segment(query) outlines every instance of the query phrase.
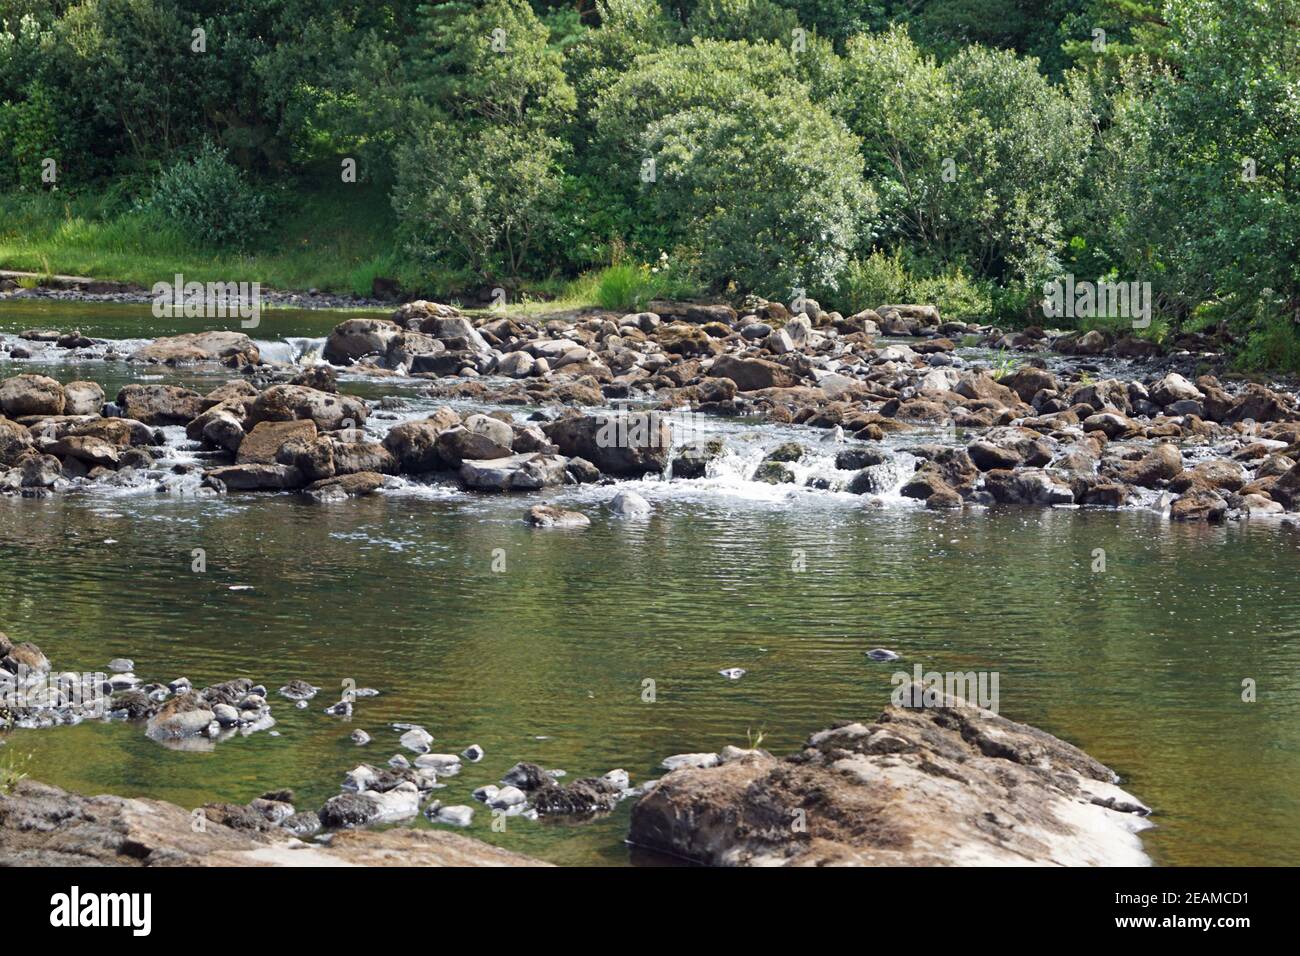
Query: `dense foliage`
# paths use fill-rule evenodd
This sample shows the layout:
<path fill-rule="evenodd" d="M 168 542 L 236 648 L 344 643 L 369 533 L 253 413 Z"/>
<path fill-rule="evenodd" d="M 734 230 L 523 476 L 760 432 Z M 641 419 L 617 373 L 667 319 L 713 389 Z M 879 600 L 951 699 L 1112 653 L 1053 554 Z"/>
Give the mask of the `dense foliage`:
<path fill-rule="evenodd" d="M 801 288 L 846 311 L 901 297 L 935 299 L 951 313 L 1032 320 L 1044 281 L 1061 276 L 1152 283 L 1162 317 L 1155 330 L 1229 328 L 1254 364 L 1300 364 L 1300 0 L 442 0 L 80 0 L 0 0 L 0 190 L 117 190 L 137 214 L 157 214 L 204 244 L 234 249 L 255 245 L 268 213 L 267 195 L 352 159 L 357 181 L 384 191 L 396 213 L 394 256 L 465 285 L 539 282 L 615 265 L 609 285 L 645 283 L 662 261 L 710 293 L 788 297 Z"/>

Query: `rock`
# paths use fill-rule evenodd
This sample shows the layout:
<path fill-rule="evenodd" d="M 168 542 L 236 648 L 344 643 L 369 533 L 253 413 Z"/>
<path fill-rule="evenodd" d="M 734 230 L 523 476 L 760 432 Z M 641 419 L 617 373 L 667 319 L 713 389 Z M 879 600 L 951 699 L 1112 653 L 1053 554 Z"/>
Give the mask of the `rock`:
<path fill-rule="evenodd" d="M 102 387 L 93 382 L 81 381 L 74 381 L 63 386 L 65 398 L 64 415 L 98 415 L 104 403 L 104 393 Z"/>
<path fill-rule="evenodd" d="M 629 842 L 710 865 L 1121 865 L 1150 864 L 1135 832 L 1148 826 L 1143 805 L 1115 785 L 1115 774 L 1076 748 L 1044 732 L 940 694 L 925 707 L 890 706 L 874 724 L 848 723 L 812 735 L 801 754 L 781 760 L 759 753 L 707 769 L 678 769 L 662 777 L 633 808 Z M 806 827 L 790 826 L 799 810 Z"/>
<path fill-rule="evenodd" d="M 672 477 L 686 479 L 705 478 L 709 463 L 721 457 L 724 453 L 724 444 L 719 440 L 695 441 L 680 448 L 677 456 L 672 462 Z"/>
<path fill-rule="evenodd" d="M 41 451 L 63 459 L 75 459 L 89 467 L 103 467 L 115 470 L 119 464 L 119 453 L 117 447 L 98 437 L 87 435 L 69 435 L 53 441 L 44 441 L 40 443 Z"/>
<path fill-rule="evenodd" d="M 22 780 L 0 799 L 0 866 L 370 866 L 545 866 L 550 865 L 453 833 L 426 829 L 346 830 L 333 834 L 328 844 L 302 845 L 291 838 L 308 836 L 320 829 L 321 820 L 313 813 L 296 813 L 284 819 L 279 827 L 238 830 L 210 819 L 202 829 L 194 828 L 192 812 L 163 801 L 104 796 L 83 797 L 31 780 Z"/>
<path fill-rule="evenodd" d="M 292 701 L 303 701 L 310 700 L 318 693 L 319 689 L 302 680 L 295 679 L 290 681 L 279 689 L 280 695 Z"/>
<path fill-rule="evenodd" d="M 322 354 L 326 361 L 336 365 L 347 366 L 352 364 L 358 359 L 368 355 L 386 356 L 392 344 L 403 341 L 403 329 L 392 321 L 374 318 L 358 318 L 347 320 L 335 326 L 326 341 Z"/>
<path fill-rule="evenodd" d="M 42 651 L 35 644 L 28 642 L 21 642 L 17 644 L 10 645 L 0 662 L 0 667 L 12 674 L 18 673 L 20 668 L 24 668 L 28 674 L 35 675 L 44 674 L 50 672 L 50 663 Z M 7 637 L 3 643 L 9 644 Z"/>
<path fill-rule="evenodd" d="M 205 699 L 191 690 L 178 694 L 164 703 L 150 720 L 146 730 L 147 736 L 155 740 L 165 740 L 191 737 L 204 733 L 215 718 L 215 714 Z"/>
<path fill-rule="evenodd" d="M 1047 370 L 1027 365 L 1022 365 L 997 380 L 999 384 L 1016 393 L 1020 400 L 1028 404 L 1032 402 L 1035 395 L 1044 390 L 1059 391 L 1059 384 L 1055 376 Z"/>
<path fill-rule="evenodd" d="M 713 377 L 725 377 L 735 382 L 738 390 L 742 392 L 755 391 L 768 388 L 788 388 L 799 384 L 799 379 L 784 366 L 774 362 L 762 359 L 743 358 L 729 355 L 721 355 L 715 358 L 707 374 Z"/>
<path fill-rule="evenodd" d="M 590 526 L 590 520 L 584 515 L 578 512 L 558 508 L 553 506 L 543 504 L 533 506 L 526 514 L 524 519 L 526 523 L 534 527 L 547 528 L 584 528 Z"/>
<path fill-rule="evenodd" d="M 1220 495 L 1212 490 L 1189 490 L 1173 501 L 1170 506 L 1170 519 L 1176 521 L 1205 521 L 1215 523 L 1222 521 L 1227 511 L 1227 504 Z"/>
<path fill-rule="evenodd" d="M 210 331 L 197 333 L 186 333 L 174 336 L 160 338 L 132 353 L 128 360 L 135 362 L 162 363 L 172 365 L 208 361 L 217 361 L 234 368 L 259 364 L 260 354 L 256 345 L 246 334 L 232 331 Z"/>
<path fill-rule="evenodd" d="M 793 483 L 797 480 L 794 472 L 786 465 L 780 462 L 764 461 L 759 464 L 752 478 L 753 481 L 771 484 L 782 484 Z"/>
<path fill-rule="evenodd" d="M 655 413 L 630 413 L 610 416 L 577 416 L 561 419 L 543 427 L 546 436 L 565 457 L 579 457 L 593 463 L 602 473 L 620 477 L 639 477 L 645 474 L 662 472 L 666 468 L 672 440 L 671 430 L 666 417 Z"/>
<path fill-rule="evenodd" d="M 517 787 L 527 793 L 549 788 L 555 786 L 555 780 L 542 768 L 535 764 L 521 761 L 517 763 L 506 772 L 501 781 L 501 785 Z"/>
<path fill-rule="evenodd" d="M 745 669 L 737 667 L 722 669 L 718 673 L 722 676 L 730 680 L 738 680 L 744 676 L 747 672 Z"/>
<path fill-rule="evenodd" d="M 250 407 L 251 422 L 311 420 L 319 430 L 359 429 L 369 415 L 369 407 L 361 400 L 302 386 L 283 384 L 272 386 L 261 393 Z"/>
<path fill-rule="evenodd" d="M 0 381 L 0 412 L 11 418 L 30 415 L 61 415 L 65 412 L 66 398 L 63 386 L 54 379 L 35 374 L 23 374 Z"/>
<path fill-rule="evenodd" d="M 501 444 L 485 433 L 462 426 L 456 426 L 441 432 L 438 436 L 436 446 L 439 457 L 448 467 L 459 468 L 465 461 L 496 460 L 508 458 L 511 454 L 511 442 Z"/>
<path fill-rule="evenodd" d="M 357 729 L 352 732 L 349 739 L 358 746 L 366 746 L 371 742 L 372 738 L 365 730 Z"/>
<path fill-rule="evenodd" d="M 466 748 L 461 754 L 464 759 L 470 762 L 475 763 L 481 761 L 484 755 L 484 751 L 482 747 L 476 744 L 473 744 Z"/>
<path fill-rule="evenodd" d="M 668 771 L 683 769 L 704 769 L 718 766 L 721 760 L 718 753 L 684 753 L 665 758 L 661 763 L 661 767 Z"/>
<path fill-rule="evenodd" d="M 1120 481 L 1127 484 L 1151 488 L 1180 474 L 1183 470 L 1182 457 L 1178 447 L 1168 443 L 1158 445 L 1149 453 L 1137 461 L 1119 462 L 1111 462 L 1106 465 L 1106 472 Z"/>
<path fill-rule="evenodd" d="M 1150 392 L 1151 400 L 1161 406 L 1166 406 L 1182 401 L 1199 402 L 1203 397 L 1202 393 L 1195 385 L 1179 374 L 1171 372 L 1153 386 Z"/>
<path fill-rule="evenodd" d="M 443 432 L 460 425 L 460 416 L 448 408 L 441 408 L 433 415 L 426 419 L 401 423 L 390 429 L 384 440 L 384 445 L 394 456 L 401 471 L 411 473 L 423 473 L 450 467 L 439 455 L 437 446 L 438 438 Z"/>
<path fill-rule="evenodd" d="M 564 483 L 568 464 L 562 457 L 537 453 L 530 453 L 483 460 L 467 460 L 460 466 L 460 477 L 465 487 L 472 490 L 501 492 L 535 490 L 558 486 Z"/>
<path fill-rule="evenodd" d="M 873 661 L 884 662 L 897 660 L 901 657 L 897 653 L 887 649 L 880 648 L 876 648 L 866 652 L 866 656 Z"/>
<path fill-rule="evenodd" d="M 527 798 L 523 791 L 512 786 L 497 789 L 495 793 L 491 794 L 485 802 L 490 806 L 497 809 L 505 809 L 524 804 Z"/>
<path fill-rule="evenodd" d="M 533 798 L 533 804 L 539 815 L 583 815 L 609 811 L 616 807 L 622 791 L 611 781 L 601 778 L 584 778 L 567 785 L 544 788 L 536 792 Z"/>
<path fill-rule="evenodd" d="M 279 463 L 280 450 L 289 442 L 296 439 L 307 441 L 313 441 L 317 435 L 316 425 L 310 420 L 295 420 L 291 421 L 263 421 L 256 424 L 239 445 L 236 464 L 254 463 L 273 464 Z"/>
<path fill-rule="evenodd" d="M 651 513 L 652 509 L 650 503 L 636 492 L 626 491 L 618 491 L 609 503 L 610 510 L 617 515 L 625 517 L 643 516 Z"/>
<path fill-rule="evenodd" d="M 341 501 L 354 497 L 362 497 L 372 494 L 384 486 L 384 476 L 375 472 L 357 472 L 350 474 L 319 480 L 304 488 L 304 493 L 317 503 L 324 503 Z"/>
<path fill-rule="evenodd" d="M 434 817 L 435 821 L 464 828 L 471 825 L 474 812 L 473 808 L 465 805 L 439 807 Z"/>
<path fill-rule="evenodd" d="M 226 489 L 234 491 L 283 490 L 301 488 L 305 482 L 304 476 L 296 467 L 276 464 L 245 464 L 216 468 L 205 472 L 205 480 L 220 482 Z"/>
<path fill-rule="evenodd" d="M 13 466 L 26 456 L 33 444 L 33 439 L 30 431 L 21 425 L 6 418 L 0 418 L 0 466 Z"/>
<path fill-rule="evenodd" d="M 419 754 L 429 753 L 431 746 L 434 739 L 428 732 L 421 728 L 413 728 L 402 735 L 399 740 L 400 744 L 407 749 Z"/>
<path fill-rule="evenodd" d="M 205 409 L 205 399 L 199 393 L 179 386 L 150 384 L 129 384 L 121 389 L 115 399 L 117 405 L 121 408 L 123 417 L 134 419 L 150 426 L 183 425 L 198 417 Z"/>
<path fill-rule="evenodd" d="M 343 793 L 328 799 L 318 814 L 322 827 L 333 829 L 362 826 L 378 820 L 382 812 L 380 804 L 372 793 Z"/>

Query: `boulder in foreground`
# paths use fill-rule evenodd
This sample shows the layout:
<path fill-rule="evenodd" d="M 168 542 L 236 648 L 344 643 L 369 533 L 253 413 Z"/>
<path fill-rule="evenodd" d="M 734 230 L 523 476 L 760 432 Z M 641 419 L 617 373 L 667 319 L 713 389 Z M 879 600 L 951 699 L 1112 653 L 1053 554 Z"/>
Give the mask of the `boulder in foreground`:
<path fill-rule="evenodd" d="M 1057 865 L 1098 866 L 1150 864 L 1136 833 L 1150 826 L 1144 805 L 1116 785 L 1116 774 L 1075 747 L 1037 729 L 940 694 L 939 705 L 923 708 L 888 707 L 873 724 L 845 723 L 813 735 L 800 753 L 781 760 L 760 752 L 748 752 L 713 768 L 684 768 L 664 775 L 633 809 L 629 842 L 698 862 L 716 865 Z"/>

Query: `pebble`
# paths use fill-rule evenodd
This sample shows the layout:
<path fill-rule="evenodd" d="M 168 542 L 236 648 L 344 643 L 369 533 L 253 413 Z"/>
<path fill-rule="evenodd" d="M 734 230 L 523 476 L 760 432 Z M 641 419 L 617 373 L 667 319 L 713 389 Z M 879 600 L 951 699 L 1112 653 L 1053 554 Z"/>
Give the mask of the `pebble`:
<path fill-rule="evenodd" d="M 423 729 L 416 727 L 406 732 L 400 737 L 399 742 L 405 748 L 419 754 L 429 753 L 434 737 Z"/>
<path fill-rule="evenodd" d="M 485 751 L 478 744 L 472 744 L 463 751 L 460 755 L 470 762 L 476 763 L 482 760 Z"/>
<path fill-rule="evenodd" d="M 135 667 L 134 662 L 129 659 L 121 658 L 117 658 L 110 661 L 107 666 L 108 670 L 117 673 L 128 673 L 133 671 Z"/>
<path fill-rule="evenodd" d="M 866 652 L 866 656 L 874 661 L 881 662 L 891 661 L 900 659 L 900 655 L 890 650 L 881 648 L 876 648 Z"/>
<path fill-rule="evenodd" d="M 748 672 L 742 668 L 734 667 L 721 670 L 717 673 L 730 680 L 738 680 Z"/>
<path fill-rule="evenodd" d="M 359 729 L 353 731 L 350 737 L 353 743 L 359 746 L 364 746 L 370 743 L 372 738 L 366 731 Z"/>

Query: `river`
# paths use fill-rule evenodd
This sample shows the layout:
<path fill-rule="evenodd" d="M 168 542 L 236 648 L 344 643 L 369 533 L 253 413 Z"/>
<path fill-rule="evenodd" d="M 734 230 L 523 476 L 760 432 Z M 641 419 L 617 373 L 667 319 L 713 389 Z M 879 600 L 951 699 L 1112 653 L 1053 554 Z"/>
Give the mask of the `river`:
<path fill-rule="evenodd" d="M 320 507 L 293 495 L 160 493 L 144 486 L 34 499 L 0 498 L 0 630 L 40 645 L 59 670 L 102 669 L 112 657 L 131 657 L 141 678 L 205 683 L 246 675 L 273 688 L 298 677 L 327 689 L 304 711 L 272 696 L 278 731 L 223 742 L 210 752 L 175 752 L 147 740 L 140 726 L 113 722 L 9 733 L 0 761 L 20 754 L 31 777 L 80 791 L 156 797 L 191 806 L 215 800 L 244 802 L 271 788 L 293 787 L 301 808 L 317 808 L 359 762 L 382 763 L 399 750 L 393 721 L 421 722 L 435 737 L 434 750 L 456 752 L 475 742 L 487 752 L 437 794 L 444 803 L 472 803 L 468 793 L 524 759 L 582 777 L 621 767 L 643 783 L 666 755 L 752 742 L 784 754 L 836 718 L 873 718 L 887 702 L 896 670 L 998 672 L 1001 714 L 1059 735 L 1115 769 L 1156 814 L 1143 840 L 1157 864 L 1291 864 L 1300 853 L 1300 536 L 1274 522 L 1171 525 L 1153 510 L 1001 509 L 931 512 L 890 494 L 874 509 L 859 496 L 748 480 L 766 449 L 791 439 L 820 450 L 826 431 L 709 419 L 688 424 L 724 439 L 733 452 L 705 480 L 627 482 L 655 506 L 650 518 L 615 518 L 604 508 L 614 488 L 585 485 L 546 496 L 593 518 L 583 532 L 536 531 L 519 520 L 534 498 L 473 496 L 446 484 L 407 483 L 381 495 Z M 651 863 L 626 847 L 628 802 L 611 816 L 578 825 L 513 819 L 500 834 L 481 810 L 469 834 L 559 863 Z M 144 306 L 14 302 L 0 304 L 0 336 L 35 327 L 77 328 L 95 338 L 138 340 L 202 327 L 192 320 L 156 321 Z M 0 352 L 0 378 L 26 371 L 101 383 L 110 399 L 126 381 L 175 381 L 205 390 L 231 376 L 220 370 L 165 370 L 94 359 L 73 363 L 43 352 L 17 362 Z M 340 314 L 269 310 L 251 333 L 269 358 L 309 357 Z M 366 424 L 375 434 L 435 406 L 411 379 L 360 382 L 343 376 L 342 389 L 365 397 L 402 396 L 406 408 Z M 350 724 L 321 713 L 345 679 L 381 692 L 359 702 Z M 800 465 L 801 478 L 834 472 L 830 447 Z M 875 664 L 864 653 L 875 646 L 896 650 L 901 661 Z M 1258 702 L 1242 702 L 1242 680 L 1256 681 Z M 361 749 L 348 739 L 358 726 L 376 739 Z M 207 571 L 193 571 L 193 549 L 203 548 Z M 729 666 L 747 670 L 739 681 L 718 675 Z"/>

